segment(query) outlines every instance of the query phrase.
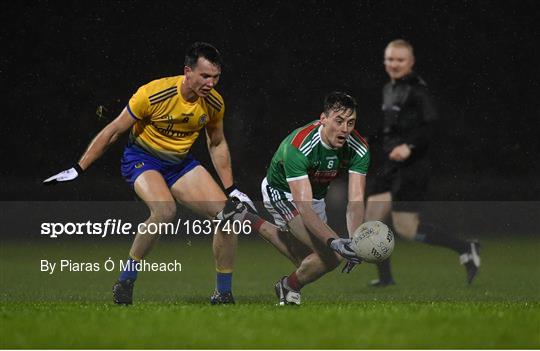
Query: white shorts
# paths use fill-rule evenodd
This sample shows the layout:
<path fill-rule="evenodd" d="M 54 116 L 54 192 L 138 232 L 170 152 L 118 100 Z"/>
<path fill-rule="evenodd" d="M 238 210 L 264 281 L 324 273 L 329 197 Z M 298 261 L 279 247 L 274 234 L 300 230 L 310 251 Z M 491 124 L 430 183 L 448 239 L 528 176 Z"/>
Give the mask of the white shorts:
<path fill-rule="evenodd" d="M 276 225 L 282 228 L 286 228 L 289 221 L 296 216 L 300 214 L 293 200 L 292 195 L 293 194 L 271 187 L 268 183 L 266 178 L 264 178 L 261 184 L 261 191 L 262 193 L 264 206 L 273 217 Z M 312 207 L 315 212 L 325 224 L 327 221 L 326 208 L 324 199 L 313 199 Z"/>

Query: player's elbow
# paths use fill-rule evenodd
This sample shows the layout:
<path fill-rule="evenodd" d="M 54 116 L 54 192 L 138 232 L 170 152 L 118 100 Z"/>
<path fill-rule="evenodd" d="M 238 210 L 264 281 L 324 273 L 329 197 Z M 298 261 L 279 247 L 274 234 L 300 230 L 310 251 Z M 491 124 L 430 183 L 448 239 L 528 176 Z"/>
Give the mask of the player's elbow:
<path fill-rule="evenodd" d="M 122 133 L 113 123 L 111 123 L 102 130 L 98 136 L 99 137 L 103 139 L 107 147 L 115 142 L 116 142 Z"/>
<path fill-rule="evenodd" d="M 221 133 L 217 133 L 213 132 L 211 133 L 207 132 L 207 144 L 208 148 L 215 148 L 226 144 L 225 136 Z"/>
<path fill-rule="evenodd" d="M 120 136 L 121 134 L 117 132 L 116 132 L 112 134 L 109 139 L 109 143 L 108 144 L 110 145 L 116 142 Z"/>

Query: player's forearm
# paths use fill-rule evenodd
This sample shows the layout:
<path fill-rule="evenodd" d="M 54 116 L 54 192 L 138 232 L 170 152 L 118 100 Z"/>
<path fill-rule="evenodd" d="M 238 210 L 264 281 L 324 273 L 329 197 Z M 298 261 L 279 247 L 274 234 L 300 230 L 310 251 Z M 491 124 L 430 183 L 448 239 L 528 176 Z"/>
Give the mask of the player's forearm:
<path fill-rule="evenodd" d="M 339 237 L 327 224 L 323 222 L 311 207 L 311 203 L 299 204 L 297 202 L 297 206 L 302 217 L 304 224 L 309 231 L 319 239 L 322 243 L 326 243 L 330 238 L 337 238 Z"/>
<path fill-rule="evenodd" d="M 208 144 L 209 152 L 215 169 L 224 187 L 228 188 L 233 185 L 233 177 L 232 172 L 231 159 L 229 150 L 227 142 L 224 140 L 216 145 Z"/>
<path fill-rule="evenodd" d="M 120 134 L 109 128 L 106 127 L 99 133 L 96 136 L 91 142 L 84 153 L 81 157 L 78 163 L 83 170 L 85 170 L 95 161 L 103 155 L 109 146 L 115 142 L 118 138 Z"/>
<path fill-rule="evenodd" d="M 365 206 L 364 201 L 349 201 L 348 204 L 346 214 L 348 233 L 349 231 L 349 237 L 351 237 L 355 230 L 363 223 L 364 219 L 364 214 Z"/>

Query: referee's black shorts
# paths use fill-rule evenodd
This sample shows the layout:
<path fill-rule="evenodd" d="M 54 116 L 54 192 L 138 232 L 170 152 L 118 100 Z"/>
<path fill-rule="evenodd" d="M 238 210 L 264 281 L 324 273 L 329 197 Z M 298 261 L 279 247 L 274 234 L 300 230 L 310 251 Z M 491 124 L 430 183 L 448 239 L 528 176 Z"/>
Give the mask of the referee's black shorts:
<path fill-rule="evenodd" d="M 368 174 L 367 181 L 367 192 L 368 196 L 389 192 L 392 194 L 392 211 L 413 212 L 418 212 L 422 203 L 425 199 L 431 168 L 428 156 L 417 159 L 403 162 L 398 162 L 387 160 L 382 163 L 381 167 Z"/>

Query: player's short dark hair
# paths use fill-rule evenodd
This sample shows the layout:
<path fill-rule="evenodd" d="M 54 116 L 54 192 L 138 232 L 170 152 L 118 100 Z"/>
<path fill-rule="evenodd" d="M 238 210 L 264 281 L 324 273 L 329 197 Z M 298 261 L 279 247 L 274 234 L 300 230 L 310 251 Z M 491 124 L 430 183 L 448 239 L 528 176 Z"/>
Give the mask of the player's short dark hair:
<path fill-rule="evenodd" d="M 186 51 L 184 65 L 191 68 L 195 67 L 199 58 L 202 57 L 204 58 L 213 64 L 221 68 L 223 63 L 222 60 L 221 55 L 217 49 L 212 45 L 208 43 L 204 42 L 194 42 Z"/>
<path fill-rule="evenodd" d="M 329 111 L 345 111 L 350 110 L 353 112 L 355 112 L 357 108 L 357 103 L 354 97 L 350 95 L 343 92 L 335 91 L 326 95 L 324 101 L 324 113 L 328 115 Z"/>

